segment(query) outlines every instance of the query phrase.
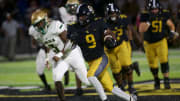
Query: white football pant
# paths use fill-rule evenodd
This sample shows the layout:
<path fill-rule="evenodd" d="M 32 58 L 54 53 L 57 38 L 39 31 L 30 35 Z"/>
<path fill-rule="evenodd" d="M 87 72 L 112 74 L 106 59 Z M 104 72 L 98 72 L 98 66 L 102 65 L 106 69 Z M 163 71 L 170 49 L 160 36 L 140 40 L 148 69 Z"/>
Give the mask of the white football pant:
<path fill-rule="evenodd" d="M 90 85 L 90 84 L 87 78 L 87 70 L 84 59 L 81 52 L 80 48 L 78 46 L 70 52 L 64 59 L 60 58 L 62 59 L 60 60 L 54 65 L 53 70 L 53 79 L 55 82 L 58 81 L 62 81 L 62 79 L 66 71 L 69 71 L 67 70 L 72 69 L 76 74 L 81 81 L 82 82 L 86 84 L 86 85 Z"/>

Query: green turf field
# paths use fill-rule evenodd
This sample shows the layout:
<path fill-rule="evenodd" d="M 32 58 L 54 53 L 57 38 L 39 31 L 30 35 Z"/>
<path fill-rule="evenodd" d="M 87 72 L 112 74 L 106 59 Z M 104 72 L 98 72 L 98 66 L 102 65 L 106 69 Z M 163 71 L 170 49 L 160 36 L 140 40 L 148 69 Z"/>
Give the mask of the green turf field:
<path fill-rule="evenodd" d="M 7 62 L 0 62 L 0 86 L 28 86 L 35 85 L 42 86 L 42 84 L 39 79 L 35 70 L 35 60 L 23 60 L 25 61 Z M 149 67 L 148 67 L 146 58 L 143 52 L 133 52 L 133 61 L 138 61 L 140 64 L 141 71 L 142 73 L 141 77 L 137 77 L 137 76 L 134 72 L 135 78 L 134 76 L 135 81 L 141 81 L 152 80 L 152 76 L 149 70 Z M 170 72 L 170 77 L 173 78 L 180 78 L 180 57 L 180 50 L 169 50 L 169 54 Z M 46 68 L 45 74 L 46 72 L 47 79 L 50 84 L 53 85 L 53 83 L 51 71 L 48 71 Z M 71 73 L 70 82 L 69 86 L 74 86 L 75 84 L 74 79 L 74 75 L 75 74 Z M 161 75 L 160 73 L 159 75 Z M 162 79 L 162 76 L 161 77 Z"/>

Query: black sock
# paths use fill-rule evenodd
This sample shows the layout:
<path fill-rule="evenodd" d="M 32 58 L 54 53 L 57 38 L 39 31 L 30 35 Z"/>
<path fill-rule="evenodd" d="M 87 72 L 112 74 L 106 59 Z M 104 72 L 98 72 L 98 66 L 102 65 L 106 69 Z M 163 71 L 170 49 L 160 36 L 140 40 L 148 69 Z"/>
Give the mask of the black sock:
<path fill-rule="evenodd" d="M 46 78 L 47 77 L 43 74 L 38 76 L 40 77 L 40 78 L 43 83 L 46 87 L 48 86 Z"/>

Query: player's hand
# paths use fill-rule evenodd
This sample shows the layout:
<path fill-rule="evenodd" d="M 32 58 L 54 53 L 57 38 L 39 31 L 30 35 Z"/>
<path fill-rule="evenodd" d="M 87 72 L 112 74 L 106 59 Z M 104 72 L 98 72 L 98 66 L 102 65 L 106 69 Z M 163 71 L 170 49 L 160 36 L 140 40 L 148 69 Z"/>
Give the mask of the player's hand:
<path fill-rule="evenodd" d="M 49 71 L 50 69 L 50 67 L 49 62 L 50 61 L 46 60 L 46 66 L 48 69 Z"/>
<path fill-rule="evenodd" d="M 179 37 L 179 33 L 174 31 L 171 31 L 169 34 L 168 39 L 171 41 L 177 39 Z"/>
<path fill-rule="evenodd" d="M 54 56 L 53 59 L 53 60 L 57 62 L 61 59 L 57 56 Z"/>

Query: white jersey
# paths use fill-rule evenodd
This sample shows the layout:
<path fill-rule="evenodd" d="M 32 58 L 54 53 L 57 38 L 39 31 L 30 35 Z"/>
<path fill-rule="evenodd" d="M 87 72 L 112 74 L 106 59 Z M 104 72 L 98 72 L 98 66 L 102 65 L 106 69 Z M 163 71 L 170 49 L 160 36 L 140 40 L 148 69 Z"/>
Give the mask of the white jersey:
<path fill-rule="evenodd" d="M 72 43 L 69 41 L 66 43 L 65 44 L 59 36 L 63 31 L 67 30 L 66 26 L 62 23 L 61 22 L 56 20 L 52 20 L 49 25 L 44 35 L 36 30 L 34 27 L 30 27 L 29 32 L 29 34 L 33 36 L 34 38 L 35 39 L 42 43 L 47 47 L 51 49 L 56 53 L 58 53 L 64 51 L 64 53 L 68 53 L 67 51 L 71 50 L 72 46 Z"/>
<path fill-rule="evenodd" d="M 52 20 L 44 33 L 45 34 L 38 32 L 32 25 L 29 30 L 29 34 L 35 38 L 33 39 L 35 39 L 42 43 L 46 46 L 50 48 L 51 49 L 50 53 L 53 49 L 54 52 L 51 54 L 47 54 L 51 64 L 52 64 L 53 70 L 52 69 L 53 79 L 56 83 L 56 81 L 61 81 L 66 71 L 71 68 L 77 75 L 80 80 L 86 84 L 89 85 L 89 82 L 87 78 L 87 71 L 84 59 L 83 58 L 82 54 L 79 47 L 74 47 L 76 48 L 72 49 L 72 43 L 69 41 L 66 43 L 63 42 L 59 36 L 63 31 L 67 30 L 66 26 L 62 23 L 60 21 Z M 57 61 L 53 61 L 53 56 L 63 51 L 64 52 L 63 57 L 63 58 L 56 62 Z M 55 52 L 56 54 L 54 54 Z"/>
<path fill-rule="evenodd" d="M 63 23 L 67 24 L 65 25 L 71 24 L 77 21 L 77 19 L 76 15 L 69 14 L 66 9 L 65 7 L 60 7 L 59 10 L 60 16 L 61 14 L 61 18 L 63 22 Z"/>

